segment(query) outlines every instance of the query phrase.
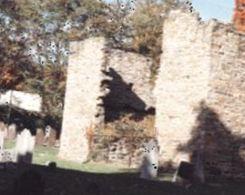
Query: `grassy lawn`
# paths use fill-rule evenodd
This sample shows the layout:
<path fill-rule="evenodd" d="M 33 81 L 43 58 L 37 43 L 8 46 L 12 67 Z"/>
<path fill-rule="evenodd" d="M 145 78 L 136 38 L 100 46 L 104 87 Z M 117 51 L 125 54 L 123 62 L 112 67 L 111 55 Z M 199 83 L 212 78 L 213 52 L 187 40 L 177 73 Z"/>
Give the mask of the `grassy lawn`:
<path fill-rule="evenodd" d="M 58 149 L 57 148 L 53 148 L 42 146 L 36 146 L 34 150 L 33 157 L 33 164 L 44 165 L 49 161 L 49 162 L 54 161 L 52 162 L 56 162 L 58 168 L 59 167 L 65 169 L 69 169 L 82 171 L 86 172 L 103 173 L 134 173 L 137 171 L 134 169 L 130 169 L 126 166 L 121 164 L 109 163 L 111 164 L 101 163 L 90 162 L 88 163 L 82 163 L 84 164 L 79 163 L 62 160 L 57 157 L 58 153 Z M 157 178 L 162 181 L 171 181 L 172 179 L 172 174 L 166 174 L 168 173 L 161 175 Z M 5 149 L 9 149 L 14 148 L 15 144 L 15 141 L 6 140 L 4 145 Z"/>
<path fill-rule="evenodd" d="M 134 170 L 130 170 L 125 166 L 119 164 L 115 164 L 111 163 L 110 164 L 102 163 L 97 163 L 91 162 L 82 164 L 80 163 L 73 162 L 62 160 L 57 157 L 58 153 L 58 149 L 57 148 L 53 148 L 42 146 L 36 146 L 34 150 L 33 159 L 33 164 L 46 165 L 46 162 L 51 161 L 56 162 L 57 166 L 61 168 L 67 169 L 71 169 L 76 170 L 88 172 L 105 173 L 111 173 L 130 172 L 134 172 Z M 4 145 L 5 149 L 9 149 L 14 148 L 15 144 L 15 141 L 6 140 Z"/>

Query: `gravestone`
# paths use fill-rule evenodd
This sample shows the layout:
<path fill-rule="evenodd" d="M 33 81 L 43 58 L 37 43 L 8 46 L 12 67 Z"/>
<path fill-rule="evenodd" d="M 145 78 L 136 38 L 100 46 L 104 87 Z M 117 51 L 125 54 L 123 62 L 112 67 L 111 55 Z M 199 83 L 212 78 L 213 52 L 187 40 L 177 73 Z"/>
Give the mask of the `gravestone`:
<path fill-rule="evenodd" d="M 3 131 L 4 133 L 4 138 L 6 138 L 8 133 L 8 130 L 5 123 L 4 122 L 0 122 L 0 131 Z"/>
<path fill-rule="evenodd" d="M 16 138 L 17 135 L 16 124 L 11 124 L 8 126 L 8 129 L 7 138 L 11 140 L 17 139 Z"/>
<path fill-rule="evenodd" d="M 28 129 L 24 129 L 19 135 L 18 133 L 16 145 L 15 151 L 16 149 L 16 161 L 19 163 L 31 163 L 32 161 L 32 153 L 34 148 L 35 142 L 35 137 L 31 135 L 30 131 Z"/>
<path fill-rule="evenodd" d="M 1 131 L 0 129 L 0 150 L 1 152 L 4 148 L 4 131 Z"/>
<path fill-rule="evenodd" d="M 143 158 L 142 166 L 140 168 L 140 178 L 145 179 L 153 179 L 157 177 L 158 165 L 158 147 L 156 141 L 152 139 L 148 143 L 144 145 L 145 152 Z"/>
<path fill-rule="evenodd" d="M 10 162 L 14 162 L 15 160 L 15 151 L 12 149 L 4 149 L 6 150 L 2 150 L 1 153 L 1 162 L 5 162 L 9 163 Z"/>
<path fill-rule="evenodd" d="M 60 140 L 57 139 L 55 142 L 55 143 L 54 147 L 59 148 L 60 146 Z"/>
<path fill-rule="evenodd" d="M 57 133 L 55 129 L 48 125 L 45 129 L 44 141 L 43 145 L 51 147 L 55 146 L 56 142 Z"/>
<path fill-rule="evenodd" d="M 48 144 L 51 131 L 51 127 L 49 125 L 45 127 L 45 131 L 44 134 L 45 132 L 44 137 L 43 145 L 47 146 Z"/>
<path fill-rule="evenodd" d="M 35 144 L 38 145 L 42 145 L 44 143 L 44 139 L 45 135 L 43 129 L 39 128 L 38 127 L 36 131 Z"/>
<path fill-rule="evenodd" d="M 51 147 L 55 146 L 57 134 L 57 131 L 55 129 L 51 128 L 49 133 L 48 142 L 48 146 Z"/>
<path fill-rule="evenodd" d="M 195 168 L 193 164 L 189 163 L 190 162 L 181 161 L 179 166 L 177 170 L 174 175 L 172 182 L 176 182 L 179 181 L 178 178 L 179 177 L 185 180 L 192 181 L 194 180 L 194 168 Z"/>

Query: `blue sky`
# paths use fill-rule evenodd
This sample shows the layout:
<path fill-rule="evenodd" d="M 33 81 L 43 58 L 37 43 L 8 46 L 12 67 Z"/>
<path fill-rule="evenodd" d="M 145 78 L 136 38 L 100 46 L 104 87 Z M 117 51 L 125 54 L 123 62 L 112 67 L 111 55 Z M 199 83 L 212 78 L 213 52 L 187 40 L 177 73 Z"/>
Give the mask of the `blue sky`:
<path fill-rule="evenodd" d="M 235 0 L 192 0 L 193 5 L 196 10 L 200 12 L 200 14 L 203 19 L 203 20 L 207 20 L 211 18 L 216 18 L 222 21 L 227 22 L 231 22 L 233 13 L 234 5 Z M 107 2 L 111 2 L 114 0 L 104 0 Z"/>
<path fill-rule="evenodd" d="M 223 21 L 227 22 L 231 22 L 233 13 L 234 5 L 235 0 L 192 0 L 193 5 L 196 10 L 200 12 L 201 17 L 205 20 L 212 18 L 216 18 Z"/>

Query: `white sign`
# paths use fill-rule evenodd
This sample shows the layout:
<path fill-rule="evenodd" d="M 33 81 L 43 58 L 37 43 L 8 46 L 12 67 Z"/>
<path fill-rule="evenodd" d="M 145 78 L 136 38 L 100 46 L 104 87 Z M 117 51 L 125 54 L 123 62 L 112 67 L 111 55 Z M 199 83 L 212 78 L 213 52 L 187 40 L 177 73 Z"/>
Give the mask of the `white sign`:
<path fill-rule="evenodd" d="M 39 94 L 34 94 L 17 91 L 10 90 L 5 93 L 1 94 L 0 95 L 0 105 L 8 105 L 10 104 L 19 108 L 29 111 L 39 112 L 41 111 L 42 99 Z"/>

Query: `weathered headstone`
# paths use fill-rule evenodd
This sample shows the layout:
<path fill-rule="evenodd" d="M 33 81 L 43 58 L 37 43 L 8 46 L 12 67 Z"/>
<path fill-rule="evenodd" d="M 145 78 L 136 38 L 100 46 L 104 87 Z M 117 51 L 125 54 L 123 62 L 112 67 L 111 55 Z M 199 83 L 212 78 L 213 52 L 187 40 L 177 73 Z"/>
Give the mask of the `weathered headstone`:
<path fill-rule="evenodd" d="M 157 144 L 154 140 L 150 140 L 147 144 L 144 145 L 145 153 L 143 159 L 142 165 L 140 169 L 140 178 L 147 179 L 155 179 L 153 178 L 157 177 L 158 165 L 158 148 Z"/>
<path fill-rule="evenodd" d="M 181 161 L 180 165 L 179 166 L 174 175 L 172 182 L 176 182 L 179 181 L 178 178 L 179 177 L 185 180 L 192 181 L 194 180 L 194 167 L 195 169 L 194 165 L 188 162 Z"/>
<path fill-rule="evenodd" d="M 8 128 L 8 133 L 7 138 L 11 140 L 15 139 L 17 135 L 16 124 L 10 124 Z"/>
<path fill-rule="evenodd" d="M 0 122 L 0 131 L 3 131 L 4 133 L 4 138 L 6 138 L 8 133 L 8 130 L 5 123 L 4 122 Z"/>
<path fill-rule="evenodd" d="M 44 130 L 40 128 L 37 128 L 36 132 L 35 143 L 37 145 L 42 145 L 44 142 L 44 136 L 45 138 Z"/>
<path fill-rule="evenodd" d="M 2 151 L 4 146 L 4 131 L 1 131 L 0 129 L 0 151 Z"/>
<path fill-rule="evenodd" d="M 19 133 L 17 137 L 16 148 L 16 159 L 18 163 L 31 163 L 32 161 L 32 153 L 34 148 L 35 142 L 35 137 L 31 135 L 30 131 L 28 129 L 24 129 L 20 134 Z"/>
<path fill-rule="evenodd" d="M 43 145 L 47 146 L 48 144 L 51 131 L 51 127 L 49 125 L 45 127 L 45 131 L 44 134 L 45 132 L 44 136 L 44 140 Z"/>
<path fill-rule="evenodd" d="M 55 143 L 54 147 L 59 148 L 60 146 L 60 140 L 57 139 L 55 142 Z"/>
<path fill-rule="evenodd" d="M 53 147 L 54 146 L 56 142 L 57 132 L 55 129 L 51 128 L 50 131 L 48 139 L 48 145 L 49 147 Z"/>
<path fill-rule="evenodd" d="M 14 162 L 15 160 L 15 151 L 12 149 L 6 149 L 8 150 L 4 149 L 6 150 L 2 150 L 1 155 L 1 162 Z"/>

